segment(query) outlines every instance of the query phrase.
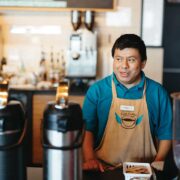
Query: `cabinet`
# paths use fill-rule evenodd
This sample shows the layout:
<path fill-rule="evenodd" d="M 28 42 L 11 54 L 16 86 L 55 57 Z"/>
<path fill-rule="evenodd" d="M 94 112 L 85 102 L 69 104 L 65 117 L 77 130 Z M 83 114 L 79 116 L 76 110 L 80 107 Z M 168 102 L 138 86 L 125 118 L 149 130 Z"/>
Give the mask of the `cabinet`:
<path fill-rule="evenodd" d="M 97 0 L 99 1 L 93 0 L 68 0 L 67 6 L 70 8 L 90 8 L 97 9 L 95 8 L 104 9 L 113 9 L 114 7 L 114 0 Z"/>
<path fill-rule="evenodd" d="M 32 160 L 33 164 L 37 164 L 41 165 L 42 164 L 43 152 L 41 141 L 42 124 L 43 114 L 44 110 L 46 106 L 49 101 L 54 101 L 55 99 L 55 95 L 48 95 L 38 94 L 33 96 L 33 122 L 32 120 L 33 125 L 32 140 L 33 138 L 32 145 Z M 78 103 L 82 106 L 83 100 L 84 100 L 84 96 L 69 96 L 69 101 L 77 102 Z"/>

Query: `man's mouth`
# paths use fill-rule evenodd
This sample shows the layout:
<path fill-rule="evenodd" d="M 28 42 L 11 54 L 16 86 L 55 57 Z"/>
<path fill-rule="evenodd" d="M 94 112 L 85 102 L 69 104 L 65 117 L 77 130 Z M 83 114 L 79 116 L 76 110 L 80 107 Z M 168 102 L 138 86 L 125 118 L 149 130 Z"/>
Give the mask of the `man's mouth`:
<path fill-rule="evenodd" d="M 124 72 L 120 72 L 120 75 L 123 77 L 127 77 L 128 75 L 128 73 Z"/>

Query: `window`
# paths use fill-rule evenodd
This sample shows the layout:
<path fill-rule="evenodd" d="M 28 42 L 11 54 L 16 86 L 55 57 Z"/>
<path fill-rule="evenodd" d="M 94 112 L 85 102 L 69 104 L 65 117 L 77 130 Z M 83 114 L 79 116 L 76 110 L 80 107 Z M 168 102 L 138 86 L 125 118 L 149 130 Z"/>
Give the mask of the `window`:
<path fill-rule="evenodd" d="M 163 22 L 164 4 L 164 0 L 143 0 L 142 17 L 142 29 L 141 34 L 142 38 L 147 46 L 162 46 L 162 36 Z"/>

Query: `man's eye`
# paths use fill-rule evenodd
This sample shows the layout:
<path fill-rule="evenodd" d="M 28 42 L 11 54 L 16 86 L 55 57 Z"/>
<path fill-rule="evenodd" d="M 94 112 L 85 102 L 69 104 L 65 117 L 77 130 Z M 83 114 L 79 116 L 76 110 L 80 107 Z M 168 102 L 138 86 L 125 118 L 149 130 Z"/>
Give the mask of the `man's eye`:
<path fill-rule="evenodd" d="M 136 59 L 132 57 L 127 59 L 129 60 L 127 61 L 131 62 L 135 62 L 136 60 Z"/>
<path fill-rule="evenodd" d="M 122 61 L 124 59 L 120 57 L 116 57 L 117 62 L 118 61 Z"/>

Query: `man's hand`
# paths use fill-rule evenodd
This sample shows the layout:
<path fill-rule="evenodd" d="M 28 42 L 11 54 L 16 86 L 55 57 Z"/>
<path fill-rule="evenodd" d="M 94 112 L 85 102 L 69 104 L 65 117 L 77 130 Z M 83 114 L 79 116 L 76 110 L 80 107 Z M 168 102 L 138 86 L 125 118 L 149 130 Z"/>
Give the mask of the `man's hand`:
<path fill-rule="evenodd" d="M 105 171 L 105 167 L 97 158 L 94 151 L 93 146 L 94 146 L 93 133 L 89 131 L 85 131 L 85 135 L 83 143 L 83 170 L 97 170 L 103 172 Z"/>
<path fill-rule="evenodd" d="M 83 170 L 95 170 L 99 171 L 104 172 L 104 168 L 101 162 L 100 162 L 96 159 L 92 159 L 90 160 L 89 160 L 83 163 Z"/>
<path fill-rule="evenodd" d="M 159 143 L 158 147 L 158 151 L 154 161 L 164 161 L 172 145 L 172 141 L 170 140 L 160 140 Z"/>

